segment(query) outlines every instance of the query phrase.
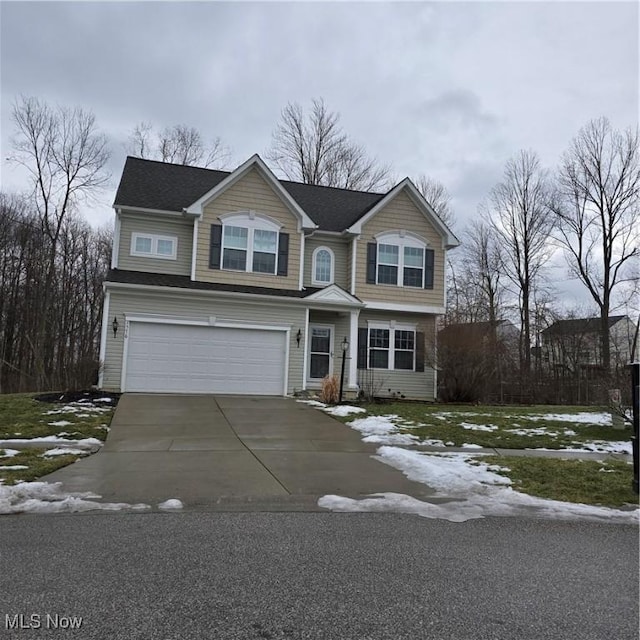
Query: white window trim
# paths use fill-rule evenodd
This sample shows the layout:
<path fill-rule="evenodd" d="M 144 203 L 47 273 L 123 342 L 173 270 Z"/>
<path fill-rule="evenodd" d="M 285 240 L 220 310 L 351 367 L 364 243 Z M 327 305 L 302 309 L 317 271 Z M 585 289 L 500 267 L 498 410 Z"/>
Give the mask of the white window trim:
<path fill-rule="evenodd" d="M 326 246 L 320 246 L 313 250 L 312 259 L 312 284 L 314 285 L 325 286 L 334 283 L 335 279 L 335 255 L 332 249 Z M 330 258 L 330 276 L 328 281 L 321 281 L 316 278 L 316 264 L 317 256 L 320 251 L 328 251 Z"/>
<path fill-rule="evenodd" d="M 253 273 L 260 275 L 277 275 L 278 271 L 278 260 L 281 224 L 266 215 L 251 211 L 244 211 L 221 215 L 219 218 L 222 222 L 221 251 L 220 269 L 226 271 Z M 247 241 L 245 270 L 224 268 L 225 231 L 226 226 L 247 228 Z M 274 268 L 274 272 L 253 272 L 254 237 L 255 230 L 270 231 L 276 233 L 276 242 Z M 227 247 L 231 249 L 238 249 L 235 247 Z"/>
<path fill-rule="evenodd" d="M 177 260 L 177 252 L 178 238 L 175 236 L 169 236 L 137 232 L 132 232 L 131 236 L 130 255 L 137 257 L 160 259 Z M 136 251 L 135 246 L 138 238 L 151 239 L 151 252 L 147 253 L 147 252 Z M 166 254 L 159 254 L 157 248 L 159 240 L 169 241 L 172 242 L 172 252 L 170 255 Z"/>
<path fill-rule="evenodd" d="M 383 371 L 393 371 L 416 372 L 416 325 L 412 324 L 400 323 L 393 321 L 386 322 L 374 321 L 367 321 L 367 368 Z M 370 366 L 370 353 L 371 349 L 370 344 L 370 329 L 381 329 L 389 331 L 388 361 L 389 366 L 385 369 Z M 414 334 L 413 365 L 411 369 L 395 369 L 395 330 L 412 332 Z M 402 352 L 407 350 L 398 350 Z"/>
<path fill-rule="evenodd" d="M 397 279 L 396 284 L 379 282 L 379 269 L 376 268 L 376 284 L 381 285 L 404 287 L 411 289 L 417 289 L 424 288 L 426 272 L 426 251 L 428 244 L 422 237 L 414 233 L 401 230 L 397 232 L 384 232 L 375 236 L 376 242 L 376 267 L 387 263 L 380 263 L 380 245 L 391 245 L 398 246 L 398 265 L 385 265 L 397 267 Z M 422 249 L 423 253 L 421 286 L 416 286 L 404 285 L 404 275 L 405 261 L 404 252 L 405 248 L 417 248 Z M 414 267 L 409 266 L 409 268 L 418 268 Z"/>

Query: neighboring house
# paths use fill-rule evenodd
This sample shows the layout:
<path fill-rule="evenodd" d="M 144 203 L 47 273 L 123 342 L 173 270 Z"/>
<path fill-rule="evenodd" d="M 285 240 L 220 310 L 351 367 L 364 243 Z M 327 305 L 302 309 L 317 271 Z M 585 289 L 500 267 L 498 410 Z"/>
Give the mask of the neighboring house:
<path fill-rule="evenodd" d="M 552 369 L 574 373 L 586 370 L 599 368 L 602 364 L 600 333 L 600 317 L 594 318 L 558 320 L 541 332 L 541 346 L 540 353 L 544 365 Z M 612 367 L 622 367 L 630 362 L 636 328 L 635 324 L 625 315 L 609 316 L 609 328 L 611 363 Z"/>
<path fill-rule="evenodd" d="M 445 252 L 459 242 L 407 178 L 385 194 L 359 192 L 279 180 L 256 154 L 231 173 L 127 157 L 115 200 L 116 219 L 112 266 L 106 280 L 102 330 L 100 387 L 117 391 L 285 395 L 306 389 L 319 388 L 324 375 L 341 372 L 342 344 L 348 341 L 344 390 L 355 394 L 363 369 L 385 378 L 381 395 L 391 386 L 407 397 L 428 400 L 435 398 L 436 377 L 432 362 L 425 362 L 425 346 L 434 342 L 436 317 L 444 312 Z"/>

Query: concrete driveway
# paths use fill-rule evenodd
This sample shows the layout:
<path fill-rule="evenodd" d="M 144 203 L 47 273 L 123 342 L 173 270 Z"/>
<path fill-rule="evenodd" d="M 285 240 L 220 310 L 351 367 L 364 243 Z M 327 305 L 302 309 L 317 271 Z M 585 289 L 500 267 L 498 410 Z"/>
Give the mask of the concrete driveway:
<path fill-rule="evenodd" d="M 111 424 L 111 430 L 102 450 L 46 477 L 49 482 L 61 481 L 66 491 L 92 491 L 102 496 L 103 501 L 156 504 L 170 498 L 179 498 L 189 507 L 274 510 L 315 509 L 318 497 L 328 494 L 356 497 L 377 492 L 395 492 L 425 498 L 432 492 L 424 485 L 410 481 L 398 471 L 372 458 L 376 447 L 361 442 L 360 434 L 321 411 L 287 398 L 195 395 L 125 394 L 120 400 Z"/>

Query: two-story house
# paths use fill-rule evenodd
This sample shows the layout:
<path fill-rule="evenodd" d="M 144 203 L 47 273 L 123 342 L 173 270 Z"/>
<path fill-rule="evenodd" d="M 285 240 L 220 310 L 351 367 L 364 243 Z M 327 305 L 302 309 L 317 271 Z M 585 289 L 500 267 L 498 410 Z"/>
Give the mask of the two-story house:
<path fill-rule="evenodd" d="M 127 157 L 114 205 L 116 216 L 112 266 L 106 281 L 100 356 L 100 387 L 116 391 L 283 395 L 319 387 L 326 374 L 340 374 L 343 349 L 346 356 L 344 390 L 355 394 L 364 371 L 380 377 L 380 395 L 399 389 L 407 398 L 434 399 L 436 391 L 434 360 L 427 355 L 435 342 L 435 318 L 445 310 L 445 253 L 459 242 L 407 178 L 385 194 L 352 191 L 279 180 L 256 154 L 231 173 Z"/>

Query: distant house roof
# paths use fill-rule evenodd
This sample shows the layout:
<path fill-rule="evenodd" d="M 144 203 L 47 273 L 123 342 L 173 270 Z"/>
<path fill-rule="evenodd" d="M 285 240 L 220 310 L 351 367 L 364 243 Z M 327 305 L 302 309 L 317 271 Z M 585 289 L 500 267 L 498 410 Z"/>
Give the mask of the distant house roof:
<path fill-rule="evenodd" d="M 113 205 L 180 212 L 229 176 L 230 172 L 167 163 L 128 156 L 126 162 Z M 283 187 L 307 214 L 322 230 L 339 232 L 348 228 L 385 196 L 385 194 L 350 190 L 279 180 Z"/>
<path fill-rule="evenodd" d="M 470 338 L 474 337 L 480 339 L 488 335 L 492 327 L 492 323 L 487 320 L 482 322 L 460 323 L 453 323 L 446 326 L 439 332 L 439 337 L 445 339 L 449 337 L 459 336 L 463 335 Z M 517 333 L 517 327 L 510 321 L 505 319 L 496 321 L 495 326 L 496 330 L 500 331 L 504 335 L 504 330 L 512 330 Z"/>
<path fill-rule="evenodd" d="M 590 318 L 558 320 L 540 333 L 548 337 L 557 336 L 567 336 L 580 335 L 592 333 L 596 333 L 600 331 L 600 317 Z M 618 322 L 626 317 L 625 315 L 609 316 L 609 329 Z"/>

